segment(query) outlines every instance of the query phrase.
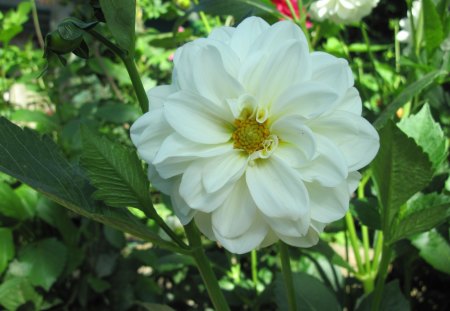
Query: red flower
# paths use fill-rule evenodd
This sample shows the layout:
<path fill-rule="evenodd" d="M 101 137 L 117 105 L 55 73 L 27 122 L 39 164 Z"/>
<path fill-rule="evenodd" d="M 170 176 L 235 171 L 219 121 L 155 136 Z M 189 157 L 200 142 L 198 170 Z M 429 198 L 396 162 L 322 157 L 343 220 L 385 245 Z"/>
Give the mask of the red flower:
<path fill-rule="evenodd" d="M 271 2 L 275 4 L 278 11 L 279 11 L 283 14 L 288 16 L 292 18 L 293 17 L 290 10 L 288 5 L 286 2 L 286 1 L 290 1 L 291 2 L 297 17 L 299 17 L 299 13 L 298 4 L 297 0 L 271 0 Z"/>

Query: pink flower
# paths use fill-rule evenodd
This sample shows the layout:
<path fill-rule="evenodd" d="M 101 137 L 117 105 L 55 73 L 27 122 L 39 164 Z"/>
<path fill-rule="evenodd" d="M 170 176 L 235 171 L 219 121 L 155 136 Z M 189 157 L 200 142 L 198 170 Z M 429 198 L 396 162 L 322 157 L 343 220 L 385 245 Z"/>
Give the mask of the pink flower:
<path fill-rule="evenodd" d="M 271 0 L 271 2 L 275 4 L 278 11 L 285 15 L 290 17 L 293 18 L 292 14 L 286 1 L 290 1 L 294 10 L 296 14 L 297 19 L 298 18 L 300 17 L 299 13 L 298 2 L 297 0 Z M 312 27 L 312 23 L 308 20 L 310 19 L 308 17 L 306 21 L 306 26 L 308 29 Z"/>

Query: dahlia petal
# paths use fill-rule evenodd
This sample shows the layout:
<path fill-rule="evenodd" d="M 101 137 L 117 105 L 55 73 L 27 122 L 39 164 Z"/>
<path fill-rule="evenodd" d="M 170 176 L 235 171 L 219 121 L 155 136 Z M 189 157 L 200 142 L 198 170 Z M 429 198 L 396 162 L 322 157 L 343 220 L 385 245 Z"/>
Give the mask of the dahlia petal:
<path fill-rule="evenodd" d="M 310 54 L 312 67 L 312 80 L 322 83 L 331 87 L 335 90 L 335 92 L 342 95 L 345 94 L 346 90 L 354 85 L 354 80 L 353 75 L 347 61 L 344 59 L 335 57 L 330 54 L 323 52 L 314 52 Z"/>
<path fill-rule="evenodd" d="M 343 111 L 336 111 L 332 114 L 319 118 L 310 123 L 310 125 L 314 132 L 324 136 L 330 140 L 340 149 L 346 160 L 349 171 L 355 171 L 367 165 L 375 156 L 379 148 L 379 138 L 378 134 L 372 125 L 365 119 L 355 114 Z"/>
<path fill-rule="evenodd" d="M 316 134 L 317 147 L 318 153 L 317 157 L 302 168 L 299 168 L 302 178 L 306 181 L 316 181 L 326 187 L 334 187 L 340 184 L 348 176 L 348 166 L 344 156 L 336 145 L 326 138 Z"/>
<path fill-rule="evenodd" d="M 356 172 L 350 172 L 347 179 L 348 189 L 349 195 L 351 195 L 357 189 L 362 176 L 361 175 L 358 171 L 354 171 Z"/>
<path fill-rule="evenodd" d="M 143 115 L 130 127 L 130 136 L 133 143 L 136 147 L 140 158 L 148 163 L 152 162 L 161 145 L 165 138 L 173 132 L 173 130 L 164 118 L 162 108 L 158 108 Z"/>
<path fill-rule="evenodd" d="M 194 219 L 195 223 L 201 232 L 209 239 L 213 241 L 217 241 L 216 240 L 212 227 L 211 213 L 198 212 L 194 215 Z"/>
<path fill-rule="evenodd" d="M 253 200 L 245 183 L 245 178 L 241 178 L 241 180 L 235 183 L 233 189 L 220 207 L 217 208 L 212 214 L 212 224 L 215 232 L 224 238 L 231 239 L 238 237 L 248 231 L 256 218 L 257 208 Z"/>
<path fill-rule="evenodd" d="M 338 102 L 336 106 L 336 110 L 341 110 L 349 112 L 354 114 L 360 116 L 362 112 L 362 105 L 361 98 L 358 91 L 355 87 L 352 87 L 347 90 L 345 94 Z"/>
<path fill-rule="evenodd" d="M 222 59 L 222 55 L 217 47 L 218 41 L 213 44 L 205 44 L 205 39 L 198 42 L 196 41 L 186 44 L 175 65 L 176 73 L 176 84 L 183 90 L 195 91 L 203 97 L 207 98 L 216 106 L 221 109 L 223 117 L 228 119 L 232 118 L 231 113 L 227 110 L 226 99 L 238 97 L 243 92 L 242 87 L 232 75 L 227 71 L 237 71 L 233 68 L 239 62 L 229 48 L 230 53 L 226 53 L 227 48 L 220 50 L 227 55 Z M 225 66 L 224 60 L 227 61 L 228 70 Z"/>
<path fill-rule="evenodd" d="M 173 179 L 165 179 L 161 177 L 155 168 L 152 164 L 149 164 L 148 167 L 147 172 L 148 178 L 151 182 L 152 187 L 153 187 L 165 194 L 170 194 L 172 191 L 174 184 L 174 183 Z"/>
<path fill-rule="evenodd" d="M 162 86 L 157 86 L 147 91 L 147 96 L 149 100 L 150 107 L 150 111 L 155 108 L 159 108 L 162 107 L 164 102 L 168 96 L 177 91 L 176 87 L 173 85 L 160 85 Z"/>
<path fill-rule="evenodd" d="M 292 85 L 284 91 L 278 99 L 274 101 L 271 109 L 271 113 L 274 119 L 280 118 L 286 115 L 298 115 L 308 119 L 316 117 L 330 110 L 334 106 L 338 99 L 338 93 L 327 85 L 313 81 L 308 81 L 301 83 Z"/>
<path fill-rule="evenodd" d="M 306 235 L 309 229 L 310 223 L 310 215 L 306 214 L 305 216 L 300 218 L 297 220 L 293 220 L 289 218 L 285 218 L 265 217 L 266 222 L 268 223 L 272 230 L 278 234 L 295 237 L 302 236 Z"/>
<path fill-rule="evenodd" d="M 183 198 L 190 208 L 203 212 L 210 213 L 223 204 L 223 203 L 233 188 L 233 185 L 227 185 L 220 190 L 213 193 L 207 193 L 203 186 L 200 173 L 205 163 L 205 160 L 201 159 L 193 162 L 187 168 L 182 176 L 179 190 L 179 194 Z"/>
<path fill-rule="evenodd" d="M 324 187 L 317 183 L 305 183 L 310 196 L 311 218 L 320 222 L 329 223 L 337 220 L 343 217 L 348 209 L 349 201 L 349 196 L 347 182 L 345 179 L 339 186 L 331 188 Z"/>
<path fill-rule="evenodd" d="M 304 236 L 298 236 L 296 237 L 283 235 L 277 233 L 278 237 L 284 242 L 292 246 L 299 247 L 304 247 L 302 248 L 310 247 L 316 245 L 319 241 L 319 233 L 312 227 L 310 227 L 306 235 Z"/>
<path fill-rule="evenodd" d="M 171 195 L 171 201 L 175 214 L 183 225 L 187 225 L 190 222 L 197 212 L 196 210 L 190 208 L 181 196 L 180 197 L 179 191 L 179 187 L 181 179 L 180 177 L 179 179 L 174 186 Z"/>
<path fill-rule="evenodd" d="M 192 141 L 207 144 L 214 144 L 227 142 L 231 137 L 230 124 L 221 117 L 222 111 L 219 109 L 207 99 L 189 91 L 181 91 L 169 97 L 165 104 L 164 115 L 169 123 L 179 134 Z"/>
<path fill-rule="evenodd" d="M 277 120 L 272 124 L 271 130 L 284 142 L 290 143 L 302 150 L 308 159 L 310 159 L 315 155 L 316 151 L 316 144 L 315 140 L 314 135 L 310 129 L 302 123 L 298 116 L 287 116 L 283 118 Z"/>
<path fill-rule="evenodd" d="M 254 166 L 248 166 L 246 173 L 246 179 L 248 187 L 253 198 L 258 207 L 266 216 L 270 217 L 285 218 L 289 217 L 295 221 L 309 212 L 309 199 L 308 194 L 302 180 L 297 172 L 289 168 L 286 164 L 275 157 L 270 158 L 262 161 L 255 161 Z"/>
<path fill-rule="evenodd" d="M 237 54 L 240 57 L 241 61 L 245 59 L 253 43 L 259 35 L 265 31 L 265 30 L 270 28 L 269 24 L 260 18 L 254 17 L 249 17 L 240 23 L 236 28 L 231 39 L 230 44 L 231 47 Z"/>
<path fill-rule="evenodd" d="M 268 231 L 268 227 L 266 223 L 259 217 L 253 220 L 252 226 L 243 234 L 235 238 L 229 238 L 223 237 L 213 226 L 213 230 L 215 234 L 217 241 L 221 243 L 226 249 L 233 253 L 240 254 L 247 253 L 254 249 L 258 247 L 264 239 Z"/>
<path fill-rule="evenodd" d="M 210 39 L 220 41 L 224 43 L 229 44 L 233 35 L 235 31 L 234 27 L 223 26 L 225 27 L 216 28 L 212 30 L 208 37 Z"/>
<path fill-rule="evenodd" d="M 285 163 L 288 167 L 296 169 L 296 168 L 300 168 L 306 165 L 309 160 L 306 156 L 304 152 L 297 146 L 283 142 L 279 144 L 275 154 L 273 156 L 278 158 Z"/>
<path fill-rule="evenodd" d="M 248 156 L 245 152 L 241 152 L 236 150 L 232 150 L 226 154 L 213 158 L 209 158 L 205 164 L 202 171 L 202 179 L 205 190 L 209 193 L 217 191 L 227 184 L 238 180 L 244 173 L 247 163 Z"/>
<path fill-rule="evenodd" d="M 173 133 L 165 139 L 163 143 L 160 145 L 159 150 L 154 159 L 152 164 L 158 165 L 164 161 L 171 158 L 181 158 L 185 157 L 189 158 L 202 157 L 211 157 L 224 154 L 232 150 L 233 150 L 233 145 L 229 143 L 212 145 L 200 144 L 186 139 L 178 133 Z"/>

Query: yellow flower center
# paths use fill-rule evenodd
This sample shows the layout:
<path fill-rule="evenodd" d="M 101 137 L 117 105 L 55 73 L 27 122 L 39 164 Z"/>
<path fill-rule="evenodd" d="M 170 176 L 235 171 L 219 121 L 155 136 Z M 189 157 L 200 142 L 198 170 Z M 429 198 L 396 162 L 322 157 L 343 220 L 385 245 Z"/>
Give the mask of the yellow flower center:
<path fill-rule="evenodd" d="M 236 128 L 232 135 L 234 142 L 234 148 L 237 149 L 245 150 L 248 154 L 252 154 L 256 151 L 264 149 L 264 143 L 270 134 L 269 129 L 267 125 L 267 120 L 260 124 L 257 120 L 250 117 L 250 118 L 242 120 L 243 119 L 236 119 L 234 123 Z"/>

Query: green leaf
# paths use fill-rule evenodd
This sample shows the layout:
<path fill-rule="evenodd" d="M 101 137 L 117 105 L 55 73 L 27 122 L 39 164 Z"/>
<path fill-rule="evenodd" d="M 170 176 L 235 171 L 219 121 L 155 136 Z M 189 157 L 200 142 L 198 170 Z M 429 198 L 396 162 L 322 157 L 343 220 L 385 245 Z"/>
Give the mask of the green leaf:
<path fill-rule="evenodd" d="M 420 256 L 427 262 L 437 270 L 445 273 L 450 274 L 450 246 L 446 239 L 439 234 L 435 228 L 429 231 L 418 235 L 411 239 L 412 244 L 420 251 Z"/>
<path fill-rule="evenodd" d="M 433 118 L 431 114 L 429 105 L 425 104 L 421 110 L 416 114 L 403 119 L 398 124 L 399 128 L 410 137 L 414 139 L 419 146 L 428 154 L 429 158 L 433 164 L 433 168 L 436 170 L 439 165 L 447 158 L 448 142 L 439 124 L 433 120 Z"/>
<path fill-rule="evenodd" d="M 48 238 L 50 239 L 41 240 L 35 243 L 27 245 L 19 254 L 19 261 L 29 267 L 29 272 L 27 276 L 33 286 L 42 286 L 47 292 L 62 272 L 67 258 L 67 251 L 66 246 L 54 238 Z"/>
<path fill-rule="evenodd" d="M 208 14 L 222 16 L 226 15 L 230 15 L 234 16 L 237 21 L 247 16 L 269 14 L 280 18 L 280 14 L 277 10 L 275 6 L 261 1 L 255 0 L 223 0 L 219 1 L 215 0 L 201 0 L 198 5 L 194 6 L 193 11 L 202 11 Z"/>
<path fill-rule="evenodd" d="M 0 171 L 16 178 L 47 196 L 54 201 L 78 214 L 110 226 L 119 230 L 125 231 L 135 236 L 154 243 L 169 250 L 184 252 L 172 243 L 161 239 L 158 234 L 152 231 L 136 217 L 127 210 L 113 208 L 99 204 L 95 205 L 91 197 L 94 190 L 78 167 L 69 164 L 53 141 L 47 137 L 40 138 L 36 133 L 28 129 L 22 129 L 4 118 L 0 118 Z"/>
<path fill-rule="evenodd" d="M 14 257 L 15 248 L 13 239 L 12 230 L 8 228 L 0 228 L 0 275 L 1 275 L 8 265 L 9 261 Z"/>
<path fill-rule="evenodd" d="M 372 229 L 381 230 L 381 223 L 380 214 L 378 210 L 375 202 L 370 201 L 366 199 L 358 199 L 353 202 L 350 206 L 350 210 L 353 216 L 354 216 L 364 225 Z"/>
<path fill-rule="evenodd" d="M 438 47 L 439 47 L 445 36 L 444 35 L 442 23 L 439 15 L 436 9 L 436 7 L 432 0 L 422 0 L 422 4 L 424 27 L 424 32 L 427 52 L 430 54 Z"/>
<path fill-rule="evenodd" d="M 106 281 L 99 278 L 97 278 L 91 275 L 89 275 L 87 279 L 87 281 L 91 288 L 97 293 L 102 293 L 108 289 L 111 288 L 111 284 Z"/>
<path fill-rule="evenodd" d="M 329 311 L 342 309 L 332 291 L 328 288 L 316 278 L 304 273 L 294 273 L 293 276 L 294 287 L 296 291 L 296 297 L 297 307 L 303 311 L 310 311 L 325 310 Z M 287 301 L 287 296 L 282 274 L 277 274 L 275 282 L 275 299 L 279 310 L 288 310 Z"/>
<path fill-rule="evenodd" d="M 412 139 L 407 137 L 393 122 L 389 122 L 380 132 L 380 149 L 372 164 L 372 171 L 381 207 L 382 228 L 386 235 L 386 242 L 390 239 L 389 229 L 401 207 L 408 199 L 428 185 L 432 178 L 432 165 L 427 156 L 417 144 Z"/>
<path fill-rule="evenodd" d="M 398 279 L 384 285 L 380 308 L 379 311 L 389 311 L 393 310 L 398 311 L 409 311 L 410 309 L 409 303 L 401 291 Z M 371 307 L 373 299 L 373 292 L 368 295 L 363 297 L 362 300 L 358 301 L 355 311 L 371 311 Z"/>
<path fill-rule="evenodd" d="M 17 310 L 20 306 L 24 304 L 28 301 L 32 301 L 34 304 L 36 309 L 39 310 L 42 303 L 43 299 L 34 289 L 27 279 L 23 278 L 12 278 L 5 281 L 0 284 L 0 304 L 4 307 L 9 311 L 13 311 Z"/>
<path fill-rule="evenodd" d="M 123 232 L 117 230 L 107 226 L 103 226 L 103 232 L 106 238 L 106 239 L 110 244 L 119 249 L 123 249 L 126 245 L 126 240 L 124 235 Z"/>
<path fill-rule="evenodd" d="M 36 122 L 36 129 L 40 132 L 50 132 L 57 129 L 57 124 L 47 115 L 43 112 L 38 110 L 19 109 L 14 111 L 11 115 L 10 119 L 14 121 L 27 122 Z"/>
<path fill-rule="evenodd" d="M 144 310 L 153 311 L 176 311 L 170 307 L 166 305 L 157 304 L 153 303 L 143 302 L 136 302 L 136 305 L 138 305 L 144 309 Z"/>
<path fill-rule="evenodd" d="M 137 107 L 117 102 L 114 102 L 103 106 L 99 108 L 96 113 L 96 116 L 106 121 L 121 124 L 132 121 L 135 121 L 141 114 L 140 110 Z"/>
<path fill-rule="evenodd" d="M 342 267 L 346 269 L 352 273 L 356 273 L 356 272 L 352 266 L 337 253 L 335 251 L 329 244 L 321 240 L 320 239 L 319 243 L 309 248 L 305 249 L 305 251 L 307 251 L 316 252 L 321 254 L 327 258 L 332 264 Z"/>
<path fill-rule="evenodd" d="M 108 139 L 99 136 L 95 133 L 87 128 L 82 128 L 83 149 L 82 156 L 82 164 L 87 170 L 93 184 L 98 189 L 94 194 L 95 198 L 104 201 L 109 205 L 115 207 L 136 207 L 145 210 L 153 206 L 149 194 L 149 182 L 143 171 L 141 163 L 136 154 L 132 149 L 110 141 Z"/>
<path fill-rule="evenodd" d="M 416 199 L 408 201 L 405 209 L 400 212 L 392 231 L 392 241 L 400 240 L 400 239 L 405 238 L 417 233 L 425 232 L 442 223 L 450 216 L 450 196 L 434 193 L 420 196 Z"/>
<path fill-rule="evenodd" d="M 135 21 L 136 5 L 135 1 L 125 0 L 100 0 L 100 4 L 106 20 L 106 23 L 117 43 L 121 48 L 127 51 L 129 55 L 133 55 L 135 46 Z"/>
<path fill-rule="evenodd" d="M 394 116 L 395 112 L 409 101 L 416 95 L 418 94 L 425 88 L 435 81 L 439 76 L 447 74 L 444 70 L 435 70 L 425 75 L 404 89 L 393 101 L 380 115 L 373 124 L 377 129 L 381 129 L 392 116 Z"/>
<path fill-rule="evenodd" d="M 33 216 L 33 215 L 23 204 L 19 197 L 10 187 L 10 186 L 3 182 L 0 182 L 0 214 L 12 218 L 22 221 L 29 218 Z"/>

